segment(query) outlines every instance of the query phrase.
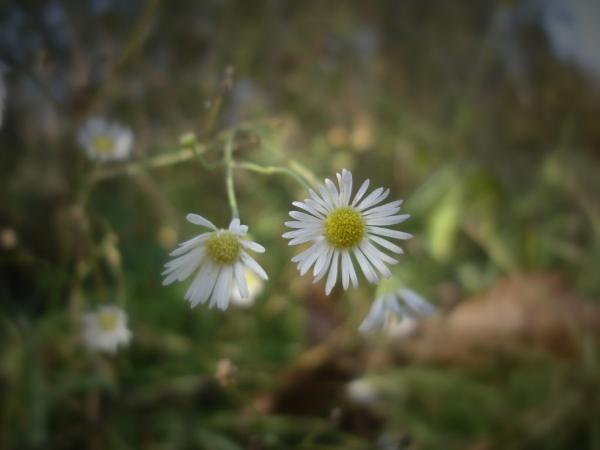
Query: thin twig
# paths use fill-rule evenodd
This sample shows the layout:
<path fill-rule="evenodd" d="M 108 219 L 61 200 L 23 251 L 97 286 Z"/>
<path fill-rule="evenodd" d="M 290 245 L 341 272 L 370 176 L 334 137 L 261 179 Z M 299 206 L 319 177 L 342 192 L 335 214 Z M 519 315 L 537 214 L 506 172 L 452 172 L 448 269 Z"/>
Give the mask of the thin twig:
<path fill-rule="evenodd" d="M 177 151 L 159 155 L 142 161 L 129 163 L 121 165 L 99 169 L 91 174 L 89 179 L 90 185 L 104 180 L 123 175 L 130 175 L 142 172 L 148 169 L 164 167 L 188 161 L 194 158 L 200 157 L 206 152 L 206 145 L 198 144 L 193 148 L 187 148 Z M 209 164 L 204 162 L 205 166 Z"/>
<path fill-rule="evenodd" d="M 231 208 L 232 214 L 232 218 L 239 218 L 239 210 L 235 194 L 233 172 L 234 163 L 232 154 L 233 152 L 233 144 L 234 136 L 232 135 L 227 141 L 225 145 L 224 158 L 224 162 L 226 166 L 226 185 L 228 200 Z"/>
<path fill-rule="evenodd" d="M 277 174 L 277 173 L 289 176 L 297 182 L 304 188 L 307 190 L 310 189 L 310 185 L 303 178 L 300 174 L 290 169 L 284 167 L 278 166 L 263 166 L 250 162 L 236 162 L 232 165 L 238 169 L 248 170 L 254 172 L 268 175 Z"/>

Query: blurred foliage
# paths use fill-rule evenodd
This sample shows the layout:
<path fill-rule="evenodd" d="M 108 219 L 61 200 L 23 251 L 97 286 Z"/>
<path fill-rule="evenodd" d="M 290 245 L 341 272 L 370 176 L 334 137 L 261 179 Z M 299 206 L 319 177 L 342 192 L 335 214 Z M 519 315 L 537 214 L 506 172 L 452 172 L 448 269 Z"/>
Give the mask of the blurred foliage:
<path fill-rule="evenodd" d="M 222 167 L 218 167 L 225 134 L 236 132 L 235 159 L 267 165 L 307 167 L 321 179 L 344 167 L 406 199 L 407 230 L 415 235 L 394 273 L 402 282 L 427 296 L 451 318 L 456 304 L 469 303 L 501 278 L 535 271 L 556 273 L 591 306 L 600 295 L 600 252 L 599 93 L 597 81 L 554 57 L 534 11 L 528 21 L 518 15 L 535 1 L 387 1 L 361 2 L 90 0 L 74 2 L 23 0 L 0 8 L 0 58 L 7 66 L 8 101 L 0 141 L 0 447 L 10 449 L 317 449 L 600 449 L 598 337 L 581 332 L 579 353 L 567 356 L 522 345 L 483 364 L 389 357 L 399 344 L 357 336 L 356 326 L 368 309 L 374 290 L 363 281 L 359 289 L 326 297 L 297 274 L 289 259 L 293 255 L 280 237 L 290 202 L 306 195 L 289 177 L 236 170 L 236 184 L 242 219 L 268 251 L 261 260 L 271 279 L 252 309 L 232 308 L 224 313 L 201 307 L 191 311 L 183 298 L 185 284 L 162 289 L 160 273 L 170 247 L 195 233 L 183 220 L 186 212 L 199 212 L 219 224 L 229 218 Z M 86 160 L 74 137 L 80 124 L 92 113 L 118 120 L 135 130 L 134 165 L 98 167 Z M 104 302 L 126 304 L 134 337 L 131 347 L 113 358 L 90 354 L 81 346 L 79 316 L 87 307 Z M 374 404 L 356 405 L 344 394 L 346 383 L 363 375 L 382 393 Z M 357 351 L 333 352 L 303 378 L 294 375 L 315 364 L 311 351 L 334 344 Z M 308 400 L 313 406 L 308 412 L 293 402 L 276 401 L 282 397 Z M 518 22 L 508 35 L 497 23 L 508 16 Z M 284 397 L 289 382 L 299 395 Z M 401 345 L 418 345 L 419 335 Z"/>

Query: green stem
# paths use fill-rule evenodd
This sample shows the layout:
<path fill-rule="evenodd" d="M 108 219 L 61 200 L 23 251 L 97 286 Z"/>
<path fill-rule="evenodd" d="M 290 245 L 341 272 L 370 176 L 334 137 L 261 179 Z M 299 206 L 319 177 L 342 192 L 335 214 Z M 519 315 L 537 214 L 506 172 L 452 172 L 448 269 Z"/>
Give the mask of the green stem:
<path fill-rule="evenodd" d="M 150 0 L 146 2 L 144 9 L 137 22 L 128 36 L 120 53 L 110 71 L 110 76 L 113 77 L 142 46 L 149 36 L 152 25 L 160 4 L 160 0 Z"/>
<path fill-rule="evenodd" d="M 224 95 L 220 94 L 212 101 L 207 122 L 204 134 L 209 135 L 213 131 L 216 121 L 222 106 L 223 100 L 223 96 Z"/>
<path fill-rule="evenodd" d="M 290 160 L 289 163 L 290 168 L 301 176 L 312 186 L 318 186 L 320 183 L 320 181 L 311 170 L 307 168 L 296 160 Z"/>
<path fill-rule="evenodd" d="M 226 142 L 225 146 L 224 157 L 224 162 L 226 166 L 226 187 L 229 204 L 231 208 L 232 214 L 232 218 L 239 218 L 239 211 L 237 201 L 235 194 L 234 184 L 233 169 L 234 164 L 233 157 L 233 144 L 234 136 L 232 135 Z"/>
<path fill-rule="evenodd" d="M 284 167 L 276 166 L 263 166 L 250 162 L 235 162 L 234 164 L 235 168 L 240 169 L 252 171 L 258 173 L 269 175 L 275 174 L 277 173 L 289 176 L 301 185 L 306 190 L 310 189 L 310 186 L 305 179 L 296 172 L 290 169 Z"/>
<path fill-rule="evenodd" d="M 130 175 L 139 173 L 151 168 L 157 168 L 164 167 L 188 161 L 205 153 L 206 147 L 199 143 L 196 148 L 187 148 L 177 151 L 159 155 L 140 162 L 133 162 L 113 167 L 101 168 L 91 174 L 89 180 L 90 184 L 92 184 L 122 175 Z M 212 166 L 202 160 L 202 163 L 208 166 Z"/>
<path fill-rule="evenodd" d="M 222 165 L 222 162 L 214 163 L 207 162 L 203 157 L 212 147 L 217 145 L 220 141 L 231 139 L 231 137 L 236 131 L 241 129 L 250 130 L 254 127 L 263 125 L 263 122 L 269 123 L 268 120 L 247 121 L 235 129 L 227 129 L 217 134 L 213 140 L 207 144 L 195 142 L 193 147 L 186 147 L 179 150 L 170 152 L 140 161 L 126 163 L 109 167 L 101 167 L 93 171 L 89 177 L 88 182 L 92 184 L 123 175 L 130 175 L 142 172 L 148 169 L 165 167 L 185 162 L 195 158 L 199 160 L 204 167 L 212 170 Z"/>

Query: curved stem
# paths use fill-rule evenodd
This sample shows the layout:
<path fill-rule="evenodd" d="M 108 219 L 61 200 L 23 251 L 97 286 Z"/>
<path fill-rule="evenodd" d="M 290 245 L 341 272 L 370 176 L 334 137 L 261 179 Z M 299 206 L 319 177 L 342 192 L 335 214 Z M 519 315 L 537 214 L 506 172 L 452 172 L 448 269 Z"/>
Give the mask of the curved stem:
<path fill-rule="evenodd" d="M 235 194 L 234 184 L 233 169 L 234 164 L 233 157 L 233 144 L 234 136 L 232 135 L 226 142 L 225 146 L 224 157 L 224 162 L 226 166 L 226 187 L 229 204 L 232 212 L 232 218 L 239 218 L 239 211 L 237 201 Z"/>
<path fill-rule="evenodd" d="M 320 181 L 311 170 L 306 167 L 297 161 L 295 160 L 290 160 L 289 163 L 290 168 L 304 178 L 308 183 L 310 185 L 314 187 L 319 185 Z"/>
<path fill-rule="evenodd" d="M 284 167 L 276 166 L 263 166 L 250 162 L 235 162 L 233 167 L 240 169 L 252 171 L 258 173 L 269 175 L 278 173 L 289 176 L 302 186 L 306 190 L 310 189 L 310 185 L 301 175 L 294 171 L 290 169 Z"/>
<path fill-rule="evenodd" d="M 187 148 L 177 151 L 159 155 L 143 161 L 127 163 L 122 165 L 98 169 L 90 175 L 89 180 L 90 184 L 92 184 L 121 175 L 130 175 L 145 171 L 147 169 L 164 167 L 188 161 L 196 157 L 201 161 L 201 163 L 211 169 L 217 166 L 204 161 L 201 157 L 206 152 L 206 147 L 199 143 L 196 148 Z"/>

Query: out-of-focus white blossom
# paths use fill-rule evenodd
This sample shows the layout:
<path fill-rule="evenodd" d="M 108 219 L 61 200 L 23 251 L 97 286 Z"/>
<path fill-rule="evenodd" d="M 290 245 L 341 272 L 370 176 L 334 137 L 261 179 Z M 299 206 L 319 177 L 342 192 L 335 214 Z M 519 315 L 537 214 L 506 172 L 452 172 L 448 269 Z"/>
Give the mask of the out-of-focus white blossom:
<path fill-rule="evenodd" d="M 375 300 L 368 314 L 359 327 L 359 331 L 366 333 L 370 332 L 381 331 L 391 336 L 402 336 L 410 334 L 414 331 L 419 318 L 433 314 L 437 310 L 427 300 L 412 290 L 405 288 L 401 288 L 393 292 L 382 295 Z"/>
<path fill-rule="evenodd" d="M 346 385 L 346 395 L 353 403 L 364 406 L 368 406 L 378 400 L 379 396 L 377 390 L 371 381 L 367 378 L 359 378 L 352 381 Z"/>
<path fill-rule="evenodd" d="M 127 315 L 120 307 L 104 305 L 99 307 L 96 311 L 85 313 L 82 318 L 83 332 L 83 338 L 86 345 L 90 350 L 114 354 L 118 348 L 129 344 L 132 335 L 127 325 Z"/>
<path fill-rule="evenodd" d="M 99 117 L 91 117 L 84 123 L 79 131 L 78 138 L 78 142 L 84 150 L 89 159 L 101 162 L 115 161 L 127 159 L 130 157 L 133 140 L 133 132 L 128 128 L 116 122 L 111 122 Z"/>

